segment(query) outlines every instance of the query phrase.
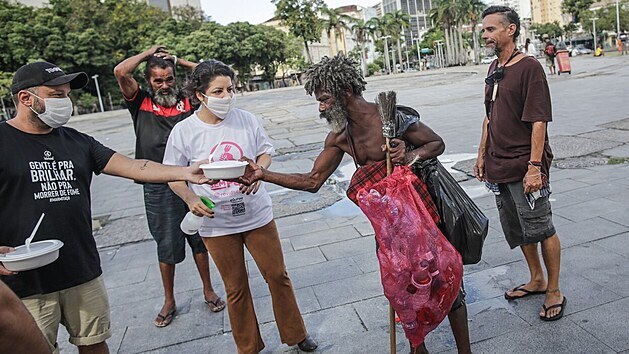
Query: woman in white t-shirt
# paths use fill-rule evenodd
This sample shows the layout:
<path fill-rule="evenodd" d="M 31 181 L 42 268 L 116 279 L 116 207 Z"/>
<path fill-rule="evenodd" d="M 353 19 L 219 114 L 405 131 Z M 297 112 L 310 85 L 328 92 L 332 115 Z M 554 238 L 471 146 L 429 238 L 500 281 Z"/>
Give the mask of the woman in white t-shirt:
<path fill-rule="evenodd" d="M 265 347 L 260 333 L 249 287 L 244 251 L 245 245 L 256 263 L 270 290 L 275 318 L 282 342 L 291 345 L 297 344 L 302 351 L 315 351 L 317 343 L 308 335 L 296 301 L 292 285 L 286 271 L 278 232 L 273 216 L 271 199 L 263 184 L 257 183 L 248 187 L 232 181 L 220 181 L 216 184 L 200 186 L 174 182 L 169 184 L 172 190 L 186 202 L 192 213 L 205 216 L 199 232 L 220 273 L 225 286 L 228 310 L 233 334 L 239 353 L 258 353 Z M 212 161 L 237 160 L 245 156 L 256 156 L 258 165 L 267 168 L 271 163 L 272 146 L 258 119 L 253 114 L 233 107 L 235 101 L 234 86 L 234 71 L 221 61 L 209 60 L 198 65 L 187 82 L 185 90 L 191 100 L 200 102 L 200 108 L 192 116 L 176 125 L 170 133 L 164 156 L 164 164 L 186 166 L 196 161 L 212 157 Z M 202 203 L 199 196 L 208 196 L 216 205 L 212 211 Z"/>

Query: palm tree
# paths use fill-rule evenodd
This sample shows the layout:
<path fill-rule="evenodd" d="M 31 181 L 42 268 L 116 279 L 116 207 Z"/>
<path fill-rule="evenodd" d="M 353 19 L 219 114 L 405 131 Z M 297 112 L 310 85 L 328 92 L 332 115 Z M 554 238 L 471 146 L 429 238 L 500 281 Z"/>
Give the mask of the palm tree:
<path fill-rule="evenodd" d="M 354 35 L 354 39 L 358 47 L 360 52 L 361 66 L 363 76 L 366 77 L 368 72 L 367 71 L 367 67 L 364 55 L 365 53 L 365 45 L 368 40 L 370 27 L 368 23 L 361 19 L 355 19 L 351 27 L 351 30 Z"/>
<path fill-rule="evenodd" d="M 479 64 L 480 60 L 480 48 L 478 32 L 477 28 L 480 21 L 482 13 L 486 6 L 481 0 L 469 0 L 469 4 L 467 8 L 467 18 L 469 22 L 472 27 L 473 43 L 474 47 L 474 58 L 477 65 Z"/>
<path fill-rule="evenodd" d="M 372 17 L 366 23 L 369 33 L 372 37 L 375 43 L 376 42 L 384 38 L 384 48 L 385 66 L 389 74 L 391 73 L 391 69 L 390 64 L 388 50 L 388 43 L 386 39 L 387 28 L 384 18 Z"/>
<path fill-rule="evenodd" d="M 336 55 L 339 51 L 338 47 L 337 38 L 341 38 L 344 43 L 343 31 L 349 29 L 350 27 L 349 23 L 351 22 L 352 18 L 347 15 L 342 13 L 340 8 L 335 9 L 331 9 L 327 7 L 322 8 L 322 13 L 326 18 L 322 19 L 323 27 L 326 32 L 331 43 L 334 43 L 334 51 L 329 54 Z M 332 50 L 332 47 L 329 48 Z"/>
<path fill-rule="evenodd" d="M 397 41 L 398 55 L 399 61 L 401 66 L 402 60 L 402 52 L 401 47 L 400 40 L 406 28 L 410 28 L 410 15 L 401 11 L 402 10 L 398 10 L 391 14 L 392 24 L 391 28 L 392 32 L 391 34 L 393 38 Z"/>
<path fill-rule="evenodd" d="M 452 29 L 456 16 L 454 9 L 450 0 L 437 0 L 433 2 L 433 7 L 430 11 L 429 15 L 432 22 L 436 25 L 440 25 L 444 30 L 446 51 L 445 64 L 447 66 L 452 65 L 454 61 L 454 50 L 452 44 Z"/>

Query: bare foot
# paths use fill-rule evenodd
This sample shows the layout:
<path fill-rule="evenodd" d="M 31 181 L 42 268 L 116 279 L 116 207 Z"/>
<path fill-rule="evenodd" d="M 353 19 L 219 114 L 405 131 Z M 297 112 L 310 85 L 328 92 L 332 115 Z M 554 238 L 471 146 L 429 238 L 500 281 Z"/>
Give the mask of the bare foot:
<path fill-rule="evenodd" d="M 553 289 L 546 292 L 546 298 L 545 296 L 544 306 L 540 312 L 540 317 L 544 317 L 550 319 L 557 317 L 563 310 L 563 306 L 552 306 L 555 305 L 559 305 L 564 304 L 565 299 L 559 289 Z"/>
<path fill-rule="evenodd" d="M 520 298 L 530 295 L 541 294 L 545 292 L 547 284 L 545 280 L 541 281 L 531 281 L 525 284 L 510 289 L 505 292 L 505 298 L 509 299 L 513 299 Z"/>
<path fill-rule="evenodd" d="M 204 301 L 208 306 L 212 312 L 219 312 L 221 311 L 225 308 L 226 304 L 214 291 L 209 291 L 204 293 L 205 296 Z"/>

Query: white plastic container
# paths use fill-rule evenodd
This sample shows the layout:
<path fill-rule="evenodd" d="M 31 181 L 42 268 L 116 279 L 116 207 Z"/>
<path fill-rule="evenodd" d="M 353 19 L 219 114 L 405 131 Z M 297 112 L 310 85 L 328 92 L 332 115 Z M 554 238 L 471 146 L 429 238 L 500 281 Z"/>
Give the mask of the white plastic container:
<path fill-rule="evenodd" d="M 59 249 L 63 246 L 63 242 L 59 240 L 45 240 L 31 243 L 29 249 L 24 245 L 16 247 L 14 252 L 4 254 L 0 254 L 0 261 L 7 270 L 19 272 L 39 268 L 55 261 L 59 255 Z"/>
<path fill-rule="evenodd" d="M 189 235 L 193 235 L 193 234 L 197 233 L 202 224 L 204 217 L 195 215 L 191 212 L 188 212 L 185 216 L 180 225 L 181 230 L 185 233 Z"/>
<path fill-rule="evenodd" d="M 245 172 L 246 167 L 249 163 L 242 161 L 231 160 L 229 161 L 220 161 L 214 162 L 207 164 L 203 164 L 199 167 L 203 170 L 205 177 L 212 179 L 231 179 L 241 177 Z"/>

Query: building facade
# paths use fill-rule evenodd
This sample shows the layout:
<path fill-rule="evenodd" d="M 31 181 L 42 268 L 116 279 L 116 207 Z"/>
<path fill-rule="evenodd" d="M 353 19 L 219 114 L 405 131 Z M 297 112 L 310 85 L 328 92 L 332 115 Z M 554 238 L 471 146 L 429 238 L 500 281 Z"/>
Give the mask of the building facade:
<path fill-rule="evenodd" d="M 532 23 L 538 24 L 556 22 L 563 26 L 569 22 L 567 16 L 562 13 L 561 5 L 562 1 L 560 0 L 531 0 L 531 17 Z"/>

